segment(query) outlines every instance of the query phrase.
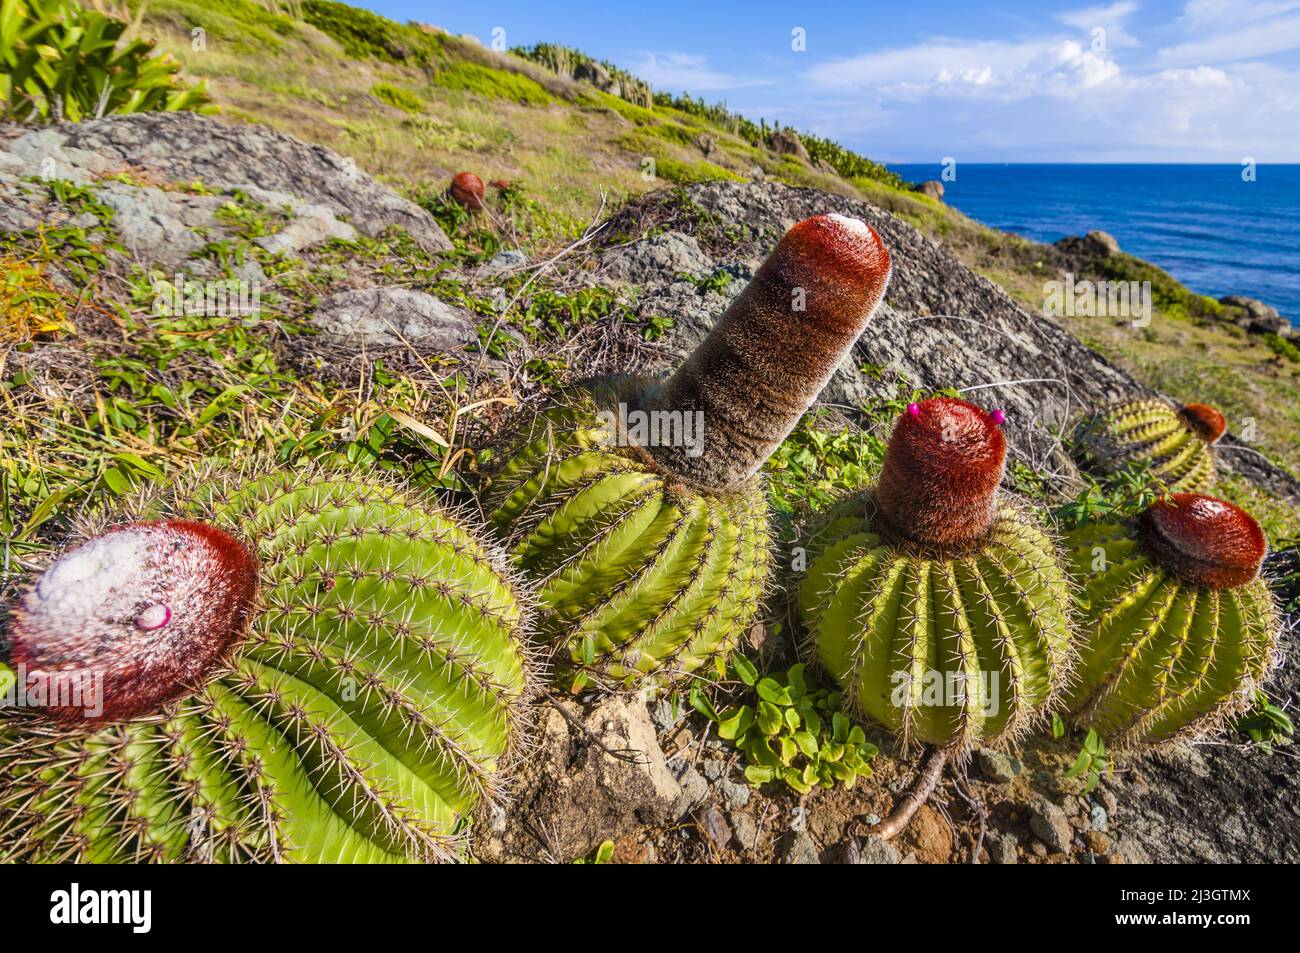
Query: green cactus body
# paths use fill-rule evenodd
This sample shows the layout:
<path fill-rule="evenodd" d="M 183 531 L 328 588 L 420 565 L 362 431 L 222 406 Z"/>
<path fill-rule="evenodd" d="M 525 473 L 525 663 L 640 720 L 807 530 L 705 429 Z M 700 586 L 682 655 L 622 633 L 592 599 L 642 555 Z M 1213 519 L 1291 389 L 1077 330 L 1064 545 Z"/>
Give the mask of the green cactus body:
<path fill-rule="evenodd" d="M 451 859 L 463 853 L 462 834 L 478 799 L 498 794 L 498 772 L 514 738 L 528 676 L 519 636 L 527 609 L 498 558 L 456 519 L 417 494 L 348 474 L 278 472 L 258 475 L 209 477 L 148 504 L 144 516 L 195 518 L 244 538 L 260 560 L 258 605 L 247 634 L 203 685 L 155 714 L 87 730 L 44 723 L 34 711 L 0 718 L 0 768 L 8 782 L 0 801 L 0 853 L 12 859 L 106 861 L 174 860 L 349 862 Z"/>
<path fill-rule="evenodd" d="M 1128 748 L 1165 742 L 1211 730 L 1245 710 L 1268 669 L 1278 617 L 1268 586 L 1258 579 L 1239 586 L 1220 588 L 1197 585 L 1164 568 L 1148 554 L 1131 523 L 1090 523 L 1067 534 L 1069 569 L 1079 585 L 1079 665 L 1065 701 L 1075 723 L 1098 730 L 1113 748 Z"/>
<path fill-rule="evenodd" d="M 1084 424 L 1079 433 L 1078 444 L 1084 466 L 1094 468 L 1102 475 L 1110 475 L 1124 469 L 1149 463 L 1148 473 L 1171 491 L 1199 491 L 1209 488 L 1214 482 L 1214 464 L 1212 452 L 1205 440 L 1196 433 L 1176 408 L 1160 400 L 1139 400 L 1118 405 L 1102 412 Z"/>
<path fill-rule="evenodd" d="M 799 588 L 798 607 L 818 660 L 857 710 L 889 728 L 907 744 L 915 741 L 961 750 L 1019 735 L 1052 704 L 1070 664 L 1067 584 L 1048 535 L 1029 517 L 1009 504 L 999 503 L 987 535 L 973 546 L 947 548 L 905 540 L 879 522 L 869 493 L 854 497 L 832 510 L 813 537 L 808 568 Z"/>
<path fill-rule="evenodd" d="M 573 678 L 575 689 L 588 684 L 629 685 L 650 674 L 669 676 L 692 672 L 712 658 L 724 657 L 748 628 L 758 609 L 770 561 L 770 535 L 765 498 L 758 478 L 731 493 L 702 493 L 669 479 L 633 450 L 611 446 L 611 430 L 593 394 L 585 394 L 541 412 L 507 453 L 484 498 L 490 524 L 508 539 L 523 572 L 538 580 L 539 634 L 557 648 L 556 671 Z"/>

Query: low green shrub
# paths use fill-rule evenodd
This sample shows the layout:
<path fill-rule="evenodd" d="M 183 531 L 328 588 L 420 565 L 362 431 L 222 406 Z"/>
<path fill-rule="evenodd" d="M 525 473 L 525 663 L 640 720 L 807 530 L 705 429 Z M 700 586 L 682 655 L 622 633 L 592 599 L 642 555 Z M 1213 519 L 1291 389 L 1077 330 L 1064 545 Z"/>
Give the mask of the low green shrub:
<path fill-rule="evenodd" d="M 1266 346 L 1276 354 L 1292 362 L 1300 363 L 1300 349 L 1291 341 L 1278 334 L 1271 333 L 1263 335 L 1262 339 Z"/>
<path fill-rule="evenodd" d="M 388 83 L 380 82 L 371 87 L 370 93 L 384 103 L 409 113 L 420 113 L 424 107 L 424 102 L 419 96 L 409 91 Z"/>
<path fill-rule="evenodd" d="M 512 101 L 529 106 L 544 106 L 551 102 L 551 96 L 539 83 L 525 76 L 473 63 L 459 62 L 438 71 L 432 82 L 446 89 L 461 90 L 488 97 Z"/>

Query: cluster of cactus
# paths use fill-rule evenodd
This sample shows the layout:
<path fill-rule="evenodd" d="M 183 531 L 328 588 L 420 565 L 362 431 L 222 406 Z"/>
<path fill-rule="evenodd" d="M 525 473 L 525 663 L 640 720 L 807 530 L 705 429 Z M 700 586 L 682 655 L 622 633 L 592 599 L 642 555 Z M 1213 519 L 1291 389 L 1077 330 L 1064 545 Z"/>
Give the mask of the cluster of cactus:
<path fill-rule="evenodd" d="M 1248 708 L 1269 667 L 1277 628 L 1277 612 L 1268 586 L 1257 577 L 1267 548 L 1261 528 L 1248 514 L 1231 503 L 1200 494 L 1180 493 L 1155 503 L 1135 519 L 1089 523 L 1067 534 L 1071 572 L 1079 586 L 1079 663 L 1066 700 L 1073 721 L 1104 736 L 1113 747 L 1126 748 L 1161 743 L 1214 729 Z"/>
<path fill-rule="evenodd" d="M 1134 468 L 1145 468 L 1144 474 L 1171 491 L 1200 492 L 1212 486 L 1214 479 L 1214 460 L 1211 448 L 1226 432 L 1226 421 L 1221 413 L 1209 405 L 1196 403 L 1175 407 L 1159 399 L 1140 399 L 1114 405 L 1081 422 L 1075 443 L 1082 465 L 1104 477 L 1111 477 Z"/>
<path fill-rule="evenodd" d="M 137 520 L 110 528 L 56 558 L 14 605 L 7 634 L 10 664 L 22 686 L 79 685 L 83 692 L 0 716 L 0 856 L 12 861 L 269 860 L 328 862 L 448 859 L 463 853 L 463 831 L 480 801 L 499 794 L 498 770 L 515 741 L 529 674 L 521 635 L 529 610 L 500 554 L 421 494 L 353 474 L 319 471 L 236 473 L 227 470 L 185 482 L 134 507 Z"/>
<path fill-rule="evenodd" d="M 894 428 L 878 485 L 837 504 L 809 535 L 809 566 L 799 588 L 798 607 L 809 633 L 810 650 L 857 710 L 889 728 L 904 742 L 921 742 L 959 751 L 1017 736 L 1047 711 L 1063 689 L 1071 661 L 1067 582 L 1049 535 L 1027 512 L 996 496 L 1006 454 L 1001 411 L 989 413 L 963 400 L 937 398 L 910 405 Z"/>
<path fill-rule="evenodd" d="M 621 687 L 690 673 L 726 658 L 758 614 L 773 564 L 773 538 L 759 469 L 821 392 L 870 319 L 890 279 L 890 256 L 872 229 L 857 220 L 823 214 L 794 226 L 694 352 L 666 381 L 608 377 L 568 390 L 520 420 L 500 447 L 481 502 L 509 558 L 423 494 L 382 480 L 323 469 L 209 471 L 133 502 L 122 520 L 56 557 L 9 610 L 0 695 L 45 686 L 25 708 L 0 711 L 0 860 L 426 861 L 461 856 L 465 831 L 479 804 L 497 800 L 533 669 L 523 639 L 530 622 L 569 686 Z M 1007 451 L 1003 413 L 942 396 L 910 405 L 895 424 L 877 484 L 838 503 L 807 534 L 808 565 L 796 595 L 810 653 L 840 691 L 807 688 L 799 664 L 782 683 L 739 663 L 762 702 L 710 715 L 750 758 L 752 781 L 782 779 L 801 792 L 866 774 L 873 748 L 839 705 L 941 754 L 925 772 L 932 786 L 948 753 L 1013 740 L 1056 707 L 1121 748 L 1162 742 L 1217 725 L 1247 704 L 1270 666 L 1278 614 L 1258 571 L 1267 547 L 1257 523 L 1233 504 L 1185 491 L 1161 500 L 1135 519 L 1094 522 L 1071 531 L 1065 568 L 1054 540 L 1030 510 L 998 496 Z M 1110 474 L 1138 463 L 1173 490 L 1207 486 L 1224 420 L 1212 407 L 1139 401 L 1106 410 L 1080 431 L 1085 459 Z M 507 558 L 537 590 L 524 592 Z"/>
<path fill-rule="evenodd" d="M 771 536 L 759 468 L 805 413 L 851 348 L 882 298 L 890 273 L 889 255 L 869 225 L 839 215 L 821 215 L 794 225 L 696 350 L 665 383 L 608 378 L 574 390 L 527 419 L 504 450 L 485 497 L 490 522 L 508 542 L 524 571 L 539 580 L 540 636 L 555 648 L 555 667 L 576 686 L 633 684 L 647 676 L 667 678 L 692 672 L 712 658 L 721 663 L 758 611 L 771 563 Z"/>

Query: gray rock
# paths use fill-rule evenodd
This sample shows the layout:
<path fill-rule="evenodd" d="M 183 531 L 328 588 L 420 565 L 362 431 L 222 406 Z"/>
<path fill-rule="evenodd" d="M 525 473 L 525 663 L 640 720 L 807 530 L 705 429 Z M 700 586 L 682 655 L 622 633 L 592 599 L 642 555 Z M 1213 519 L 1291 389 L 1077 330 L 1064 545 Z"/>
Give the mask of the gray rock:
<path fill-rule="evenodd" d="M 1118 808 L 1118 800 L 1115 794 L 1107 787 L 1103 786 L 1097 788 L 1094 794 L 1100 804 L 1106 811 L 1108 815 L 1114 815 Z"/>
<path fill-rule="evenodd" d="M 1064 852 L 1068 851 L 1073 835 L 1068 819 L 1062 809 L 1042 795 L 1036 795 L 1030 803 L 1030 826 L 1035 835 L 1050 849 L 1057 852 Z"/>
<path fill-rule="evenodd" d="M 1119 841 L 1113 845 L 1113 853 L 1120 858 L 1126 864 L 1151 864 L 1151 858 L 1143 846 L 1133 839 L 1126 838 Z"/>
<path fill-rule="evenodd" d="M 781 861 L 785 864 L 820 864 L 820 857 L 817 847 L 811 836 L 805 831 L 792 831 L 787 833 L 782 840 L 781 849 Z"/>
<path fill-rule="evenodd" d="M 357 236 L 356 230 L 351 224 L 339 220 L 327 206 L 316 204 L 301 204 L 296 202 L 290 206 L 294 217 L 278 232 L 254 239 L 254 242 L 272 254 L 279 256 L 294 255 L 320 243 L 330 240 L 354 241 Z"/>
<path fill-rule="evenodd" d="M 711 782 L 718 782 L 723 776 L 726 766 L 725 762 L 711 759 L 703 762 L 702 767 L 702 772 L 705 778 Z"/>
<path fill-rule="evenodd" d="M 459 350 L 476 339 L 474 317 L 470 314 L 426 293 L 398 287 L 376 287 L 338 292 L 322 300 L 312 316 L 313 323 L 324 333 L 333 337 L 369 347 L 397 346 L 404 340 L 416 346 L 449 351 Z"/>
<path fill-rule="evenodd" d="M 684 719 L 686 712 L 685 707 L 679 705 L 675 706 L 671 698 L 661 698 L 649 706 L 651 717 L 655 725 L 662 731 L 668 731 L 674 728 Z"/>
<path fill-rule="evenodd" d="M 716 849 L 721 850 L 726 848 L 732 840 L 733 832 L 722 812 L 715 806 L 710 804 L 702 808 L 697 819 L 697 824 Z"/>
<path fill-rule="evenodd" d="M 601 264 L 610 278 L 636 284 L 648 283 L 653 284 L 678 282 L 682 274 L 695 275 L 712 273 L 713 263 L 704 253 L 693 236 L 675 232 L 667 232 L 640 241 L 611 253 Z M 693 292 L 695 287 L 686 285 Z"/>
<path fill-rule="evenodd" d="M 1258 334 L 1276 334 L 1284 336 L 1290 335 L 1292 328 L 1291 322 L 1287 318 L 1278 316 L 1263 318 L 1253 318 L 1247 323 L 1246 328 L 1249 333 Z"/>
<path fill-rule="evenodd" d="M 860 864 L 861 856 L 860 847 L 854 838 L 850 837 L 828 850 L 825 862 L 836 864 Z"/>
<path fill-rule="evenodd" d="M 1105 808 L 1099 804 L 1093 804 L 1089 813 L 1089 822 L 1092 830 L 1100 832 L 1107 830 L 1108 820 L 1108 814 Z"/>
<path fill-rule="evenodd" d="M 749 815 L 739 812 L 733 811 L 730 815 L 731 824 L 736 844 L 744 851 L 753 851 L 757 848 L 759 833 L 756 823 Z"/>
<path fill-rule="evenodd" d="M 512 270 L 526 265 L 528 261 L 527 255 L 519 249 L 503 249 L 495 254 L 492 259 L 481 267 L 478 272 L 479 277 L 488 277 Z"/>
<path fill-rule="evenodd" d="M 719 791 L 727 804 L 731 807 L 736 808 L 743 807 L 749 803 L 753 791 L 747 783 L 733 781 L 723 778 L 718 784 Z"/>
<path fill-rule="evenodd" d="M 1242 309 L 1250 318 L 1261 319 L 1277 318 L 1279 314 L 1277 309 L 1255 298 L 1239 295 L 1227 295 L 1219 298 L 1219 302 L 1226 306 Z"/>
<path fill-rule="evenodd" d="M 986 836 L 985 844 L 990 864 L 1005 865 L 1018 863 L 1018 850 L 1015 838 L 1009 835 L 993 832 Z"/>
<path fill-rule="evenodd" d="M 774 152 L 785 155 L 792 155 L 806 162 L 810 161 L 808 150 L 797 133 L 792 130 L 784 129 L 774 131 L 769 135 L 768 142 L 769 147 Z"/>
<path fill-rule="evenodd" d="M 608 91 L 615 83 L 608 70 L 601 63 L 594 61 L 585 61 L 577 64 L 573 71 L 573 78 L 578 81 L 587 83 L 603 91 Z"/>
<path fill-rule="evenodd" d="M 1065 254 L 1085 258 L 1104 258 L 1119 254 L 1121 249 L 1117 240 L 1107 232 L 1094 230 L 1083 236 L 1070 236 L 1057 241 L 1055 246 Z"/>
<path fill-rule="evenodd" d="M 681 798 L 679 806 L 679 814 L 686 814 L 709 796 L 709 784 L 692 764 L 684 758 L 679 758 L 669 762 L 669 769 L 681 788 Z"/>
<path fill-rule="evenodd" d="M 867 864 L 897 864 L 901 862 L 901 854 L 891 843 L 876 835 L 868 835 L 861 845 L 858 863 Z"/>
<path fill-rule="evenodd" d="M 396 224 L 430 250 L 447 250 L 452 244 L 430 214 L 358 169 L 355 161 L 259 125 L 227 122 L 189 112 L 158 112 L 127 115 L 54 126 L 28 133 L 6 146 L 36 176 L 52 165 L 55 176 L 87 185 L 95 175 L 126 167 L 148 174 L 162 182 L 198 182 L 215 189 L 261 189 L 291 194 L 306 205 L 321 205 L 337 216 L 346 217 L 364 234 L 375 237 Z"/>
<path fill-rule="evenodd" d="M 991 782 L 999 784 L 1008 784 L 1014 781 L 1017 772 L 1011 758 L 1005 753 L 990 749 L 979 748 L 974 752 L 974 759 L 976 766 L 984 777 Z"/>
<path fill-rule="evenodd" d="M 572 701 L 561 702 L 580 729 L 549 705 L 540 709 L 536 750 L 522 762 L 512 785 L 512 808 L 506 808 L 504 824 L 485 825 L 476 833 L 475 855 L 486 861 L 565 862 L 588 853 L 606 839 L 617 840 L 646 828 L 672 824 L 681 817 L 682 790 L 666 763 L 643 700 L 634 696 L 608 696 L 585 708 Z M 611 751 L 627 753 L 627 757 L 612 757 L 592 741 L 592 736 Z"/>
<path fill-rule="evenodd" d="M 938 201 L 942 202 L 944 197 L 945 190 L 942 182 L 935 180 L 928 180 L 918 184 L 914 189 L 919 193 Z"/>

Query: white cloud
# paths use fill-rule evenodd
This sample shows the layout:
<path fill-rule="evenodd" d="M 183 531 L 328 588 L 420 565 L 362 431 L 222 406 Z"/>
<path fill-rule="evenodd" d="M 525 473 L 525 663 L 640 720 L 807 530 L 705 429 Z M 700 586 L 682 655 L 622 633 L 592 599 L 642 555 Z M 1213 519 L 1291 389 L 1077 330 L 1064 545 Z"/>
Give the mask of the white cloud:
<path fill-rule="evenodd" d="M 767 84 L 768 80 L 748 79 L 713 69 L 707 57 L 681 52 L 654 53 L 645 52 L 627 68 L 631 73 L 647 81 L 657 89 L 683 90 L 695 94 L 731 90 Z"/>
<path fill-rule="evenodd" d="M 934 39 L 913 46 L 816 64 L 805 74 L 808 81 L 825 89 L 875 91 L 910 99 L 937 94 L 1015 99 L 1046 94 L 1072 96 L 1117 77 L 1120 70 L 1112 59 L 1084 48 L 1077 40 L 1049 39 L 1011 42 Z"/>
<path fill-rule="evenodd" d="M 1059 14 L 1056 20 L 1088 35 L 1090 44 L 1097 38 L 1104 42 L 1104 49 L 1128 48 L 1140 46 L 1140 42 L 1126 30 L 1126 21 L 1137 9 L 1136 3 L 1121 0 L 1106 6 L 1095 6 Z M 1103 30 L 1099 37 L 1094 31 Z"/>
<path fill-rule="evenodd" d="M 955 156 L 964 161 L 1175 161 L 1236 162 L 1246 155 L 1268 163 L 1300 160 L 1300 57 L 1269 53 L 1300 48 L 1300 0 L 1188 0 L 1179 16 L 1142 17 L 1136 2 L 1093 0 L 1094 5 L 1040 17 L 1039 32 L 996 39 L 943 36 L 919 36 L 915 42 L 837 59 L 800 58 L 799 65 L 774 61 L 735 76 L 706 58 L 683 53 L 646 54 L 632 69 L 658 86 L 723 98 L 750 117 L 765 116 L 832 138 L 886 162 Z M 1105 49 L 1093 49 L 1092 27 L 1107 29 Z M 1129 33 L 1139 25 L 1148 52 Z"/>
<path fill-rule="evenodd" d="M 1257 17 L 1247 26 L 1235 30 L 1225 24 L 1222 28 L 1204 19 L 1193 21 L 1203 24 L 1198 32 L 1185 42 L 1158 50 L 1156 64 L 1171 66 L 1229 62 L 1263 57 L 1300 49 L 1300 15 L 1285 15 L 1280 17 L 1264 18 Z"/>

